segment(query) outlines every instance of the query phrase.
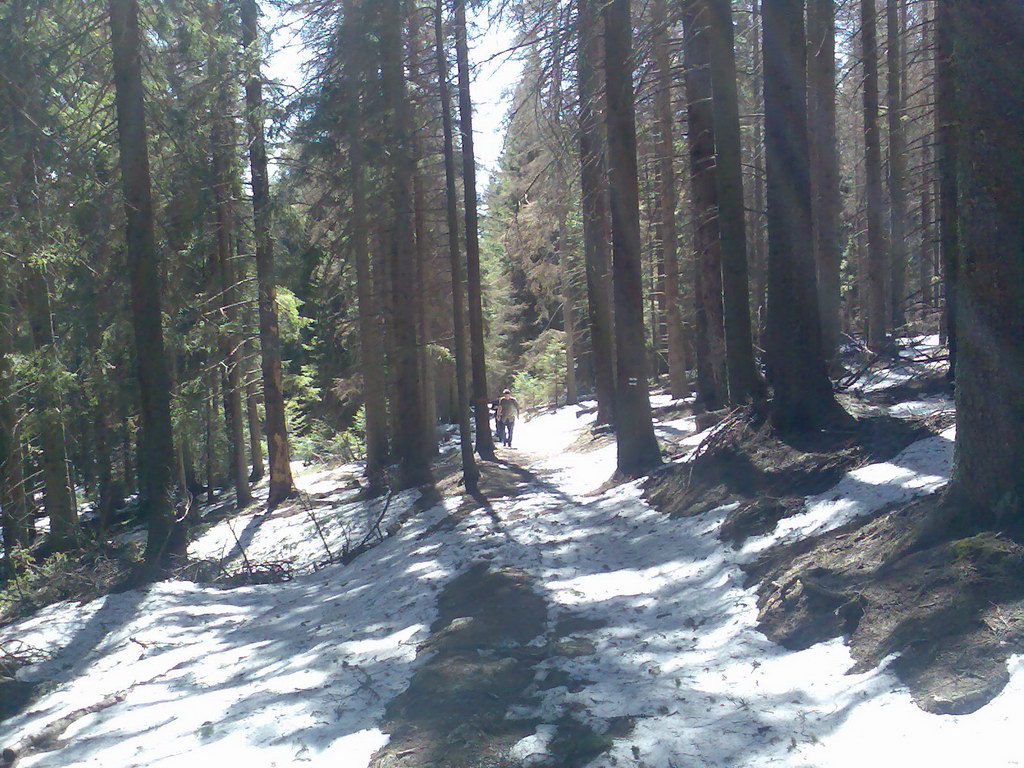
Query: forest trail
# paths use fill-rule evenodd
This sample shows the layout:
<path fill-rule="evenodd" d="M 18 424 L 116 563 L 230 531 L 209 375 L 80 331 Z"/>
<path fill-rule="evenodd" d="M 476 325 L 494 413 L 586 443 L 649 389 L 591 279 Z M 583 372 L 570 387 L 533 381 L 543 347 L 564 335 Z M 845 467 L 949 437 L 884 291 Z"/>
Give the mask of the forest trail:
<path fill-rule="evenodd" d="M 219 522 L 191 546 L 193 558 L 215 558 L 243 539 L 250 562 L 290 562 L 296 577 L 284 583 L 226 589 L 186 582 L 166 582 L 81 606 L 61 603 L 0 632 L 0 644 L 47 648 L 47 659 L 18 675 L 40 687 L 30 711 L 0 723 L 2 745 L 22 743 L 69 713 L 111 702 L 76 719 L 47 749 L 27 756 L 24 766 L 181 766 L 222 760 L 232 764 L 426 768 L 430 766 L 560 766 L 852 768 L 865 765 L 927 764 L 939 768 L 976 764 L 977 744 L 986 743 L 989 766 L 1020 766 L 1019 750 L 1005 738 L 1024 698 L 1020 658 L 1010 659 L 1010 682 L 993 701 L 972 715 L 937 717 L 920 710 L 886 665 L 848 675 L 854 660 L 840 638 L 799 651 L 785 650 L 757 630 L 757 596 L 740 567 L 751 555 L 724 546 L 716 535 L 732 504 L 690 518 L 670 519 L 646 503 L 638 481 L 598 491 L 615 469 L 615 444 L 586 436 L 591 418 L 565 407 L 520 425 L 513 450 L 499 450 L 499 467 L 521 480 L 510 494 L 480 508 L 451 493 L 418 513 L 416 492 L 363 504 L 344 485 L 352 467 L 309 473 L 300 480 L 312 504 L 259 520 L 250 515 Z M 872 487 L 872 505 L 936 472 L 930 459 Z M 356 545 L 376 526 L 391 533 L 347 564 L 311 569 L 316 560 Z M 701 441 L 689 416 L 659 423 L 660 435 L 684 445 Z"/>

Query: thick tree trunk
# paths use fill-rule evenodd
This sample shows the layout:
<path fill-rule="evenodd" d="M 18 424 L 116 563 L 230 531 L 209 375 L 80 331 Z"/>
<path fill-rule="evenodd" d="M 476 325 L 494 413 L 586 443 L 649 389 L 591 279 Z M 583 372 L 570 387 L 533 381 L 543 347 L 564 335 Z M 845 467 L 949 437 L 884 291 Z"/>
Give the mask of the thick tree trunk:
<path fill-rule="evenodd" d="M 806 91 L 806 47 L 801 0 L 763 0 L 764 85 L 768 222 L 768 298 L 766 336 L 766 362 L 774 394 L 770 412 L 775 427 L 783 432 L 812 431 L 836 426 L 849 418 L 835 400 L 822 351 L 812 245 Z"/>
<path fill-rule="evenodd" d="M 886 292 L 888 264 L 883 229 L 883 197 L 880 143 L 878 121 L 879 104 L 878 85 L 878 56 L 875 0 L 860 0 L 861 20 L 862 58 L 864 71 L 863 94 L 863 123 L 865 154 L 866 194 L 868 249 L 867 343 L 872 350 L 879 351 L 886 346 L 886 334 L 888 329 Z"/>
<path fill-rule="evenodd" d="M 264 127 L 262 80 L 257 55 L 253 62 L 253 69 L 246 81 L 246 123 L 248 132 L 255 240 L 261 362 L 269 470 L 269 487 L 268 508 L 272 509 L 294 493 L 283 392 L 279 321 L 277 313 L 275 264 L 271 234 L 271 213 Z M 248 52 L 258 51 L 258 10 L 256 0 L 243 0 L 240 6 L 242 21 L 243 44 Z"/>
<path fill-rule="evenodd" d="M 432 238 L 428 218 L 427 183 L 424 167 L 424 140 L 419 131 L 413 134 L 413 198 L 416 259 L 415 263 L 416 277 L 414 284 L 418 342 L 417 350 L 421 376 L 423 401 L 421 409 L 428 450 L 432 457 L 438 454 L 435 368 L 430 349 L 431 335 L 428 305 L 431 294 L 430 283 L 434 270 L 429 262 L 432 249 Z M 409 33 L 411 51 L 409 81 L 422 92 L 429 92 L 431 87 L 423 68 L 422 46 L 427 47 L 424 41 L 422 12 L 411 13 Z M 418 125 L 429 118 L 422 110 L 413 114 Z"/>
<path fill-rule="evenodd" d="M 887 117 L 889 137 L 888 170 L 888 181 L 890 204 L 890 321 L 893 328 L 901 327 L 905 321 L 906 279 L 908 254 L 906 238 L 907 222 L 907 207 L 905 191 L 906 159 L 906 146 L 904 126 L 904 96 L 901 85 L 904 74 L 904 57 L 902 53 L 902 37 L 899 16 L 900 0 L 887 0 Z"/>
<path fill-rule="evenodd" d="M 958 289 L 960 257 L 958 231 L 958 180 L 956 172 L 960 140 L 953 81 L 953 37 L 950 0 L 937 0 L 935 7 L 936 42 L 935 49 L 935 83 L 936 163 L 939 185 L 938 213 L 940 255 L 944 293 L 944 324 L 949 351 L 948 379 L 952 380 L 955 376 L 958 347 L 957 319 L 959 298 Z"/>
<path fill-rule="evenodd" d="M 477 494 L 479 474 L 474 457 L 470 420 L 469 368 L 462 266 L 460 257 L 455 164 L 448 61 L 445 51 L 443 20 L 443 0 L 435 0 L 435 49 L 438 77 L 439 100 L 442 116 L 445 174 L 445 193 L 449 259 L 452 287 L 452 309 L 457 407 L 463 477 L 463 482 L 468 493 Z"/>
<path fill-rule="evenodd" d="M 378 494 L 384 487 L 383 469 L 388 464 L 388 420 L 385 396 L 386 386 L 383 339 L 381 332 L 381 316 L 377 301 L 370 261 L 364 174 L 362 160 L 362 110 L 360 100 L 361 87 L 366 75 L 360 63 L 367 59 L 360 24 L 363 7 L 355 0 L 347 0 L 345 7 L 345 35 L 348 52 L 344 64 L 345 81 L 354 86 L 348 89 L 348 107 L 351 130 L 349 136 L 349 183 L 351 199 L 349 241 L 355 259 L 359 316 L 358 323 L 363 392 L 366 451 L 366 474 L 370 492 Z"/>
<path fill-rule="evenodd" d="M 142 445 L 145 458 L 140 501 L 149 523 L 145 560 L 154 576 L 166 570 L 174 560 L 184 554 L 186 539 L 180 525 L 175 524 L 172 490 L 174 453 L 170 407 L 170 387 L 161 321 L 160 271 L 156 253 L 139 45 L 138 9 L 136 0 L 109 0 L 122 183 L 127 221 L 126 239 L 142 422 Z"/>
<path fill-rule="evenodd" d="M 677 204 L 676 181 L 674 162 L 675 151 L 673 122 L 672 81 L 666 0 L 655 0 L 652 6 L 652 21 L 654 37 L 652 45 L 656 77 L 655 109 L 657 132 L 659 215 L 661 249 L 664 274 L 664 298 L 667 344 L 667 356 L 670 394 L 675 398 L 682 398 L 692 394 L 687 376 L 685 346 L 679 296 L 679 263 L 677 229 L 675 214 Z"/>
<path fill-rule="evenodd" d="M 490 425 L 483 325 L 481 276 L 478 235 L 476 173 L 472 126 L 472 105 L 470 86 L 465 0 L 454 0 L 456 41 L 461 148 L 464 191 L 470 339 L 472 362 L 473 405 L 476 430 L 476 450 L 483 458 L 493 458 L 495 454 L 493 436 Z"/>
<path fill-rule="evenodd" d="M 722 247 L 718 223 L 718 200 L 715 161 L 715 143 L 708 24 L 707 14 L 702 12 L 703 0 L 687 0 L 684 8 L 685 18 L 684 59 L 686 83 L 693 231 L 696 279 L 695 283 L 697 350 L 697 396 L 702 405 L 709 410 L 716 410 L 725 404 L 727 393 L 725 359 L 724 314 L 722 292 Z"/>
<path fill-rule="evenodd" d="M 810 147 L 814 248 L 823 348 L 827 359 L 832 360 L 838 350 L 840 330 L 840 278 L 841 248 L 839 240 L 839 220 L 841 209 L 839 166 L 836 126 L 835 0 L 807 0 L 808 66 L 808 120 Z"/>
<path fill-rule="evenodd" d="M 644 345 L 637 341 L 644 338 L 641 243 L 639 221 L 639 199 L 635 110 L 632 73 L 632 24 L 629 0 L 612 0 L 603 7 L 605 26 L 605 64 L 610 195 L 612 222 L 612 243 L 617 385 L 616 413 L 617 467 L 622 474 L 632 477 L 661 464 L 660 450 L 654 433 L 650 406 Z"/>
<path fill-rule="evenodd" d="M 945 500 L 959 523 L 969 530 L 998 528 L 1020 535 L 1024 530 L 1024 281 L 1024 132 L 1024 7 L 1016 0 L 993 0 L 983 3 L 952 0 L 943 21 L 953 44 L 955 110 L 960 125 L 957 160 L 959 244 L 956 330 L 958 342 L 956 382 L 957 424 L 953 468 Z"/>
<path fill-rule="evenodd" d="M 15 548 L 28 546 L 30 521 L 26 504 L 18 416 L 9 357 L 11 346 L 11 333 L 9 323 L 13 317 L 12 308 L 5 294 L 6 271 L 0 263 L 0 297 L 6 316 L 0 324 L 0 507 L 7 574 L 13 573 L 11 556 Z"/>
<path fill-rule="evenodd" d="M 577 0 L 577 80 L 579 92 L 579 137 L 581 176 L 581 200 L 588 308 L 597 405 L 596 424 L 614 424 L 615 374 L 613 320 L 609 281 L 610 273 L 608 192 L 604 148 L 600 119 L 600 43 L 598 35 L 600 20 L 594 0 Z"/>
<path fill-rule="evenodd" d="M 718 218 L 722 255 L 723 318 L 726 349 L 726 368 L 729 403 L 741 404 L 754 398 L 760 389 L 755 366 L 749 306 L 748 255 L 747 251 L 738 96 L 731 0 L 705 0 L 708 23 L 708 47 L 713 96 L 712 105 L 716 154 L 715 178 L 717 186 Z"/>
<path fill-rule="evenodd" d="M 763 120 L 763 82 L 761 57 L 760 0 L 754 0 L 752 7 L 752 16 L 757 19 L 751 33 L 752 40 L 754 75 L 752 84 L 754 92 L 753 147 L 752 167 L 754 222 L 752 227 L 753 237 L 753 303 L 755 316 L 752 324 L 755 337 L 760 340 L 763 330 L 765 316 L 766 276 L 767 271 L 764 176 Z"/>
<path fill-rule="evenodd" d="M 380 33 L 382 93 L 390 110 L 391 130 L 391 183 L 394 214 L 394 234 L 391 291 L 393 302 L 394 367 L 396 374 L 396 399 L 394 406 L 399 429 L 395 448 L 400 459 L 403 487 L 413 487 L 430 481 L 430 462 L 422 408 L 422 381 L 418 362 L 416 329 L 414 212 L 412 197 L 413 166 L 409 106 L 403 65 L 404 51 L 402 40 L 405 17 L 403 0 L 385 0 L 381 5 L 382 15 Z"/>

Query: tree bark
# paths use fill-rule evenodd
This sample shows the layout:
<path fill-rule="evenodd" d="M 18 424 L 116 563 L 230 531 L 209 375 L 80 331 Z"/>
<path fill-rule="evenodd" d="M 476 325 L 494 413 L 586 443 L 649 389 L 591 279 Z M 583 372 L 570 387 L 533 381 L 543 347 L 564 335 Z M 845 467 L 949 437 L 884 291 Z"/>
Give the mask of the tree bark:
<path fill-rule="evenodd" d="M 446 219 L 447 223 L 449 260 L 452 286 L 452 315 L 453 323 L 456 390 L 463 482 L 468 494 L 478 493 L 479 472 L 475 462 L 470 422 L 470 407 L 468 351 L 463 284 L 463 273 L 460 255 L 455 165 L 448 62 L 445 50 L 443 24 L 443 0 L 435 0 L 435 48 L 438 76 L 439 101 L 441 110 L 444 146 Z"/>
<path fill-rule="evenodd" d="M 753 399 L 760 389 L 755 366 L 749 306 L 748 255 L 747 250 L 737 81 L 731 0 L 705 0 L 708 22 L 708 47 L 713 96 L 712 105 L 716 154 L 715 177 L 717 186 L 718 222 L 722 253 L 723 316 L 726 351 L 726 368 L 729 402 L 738 405 Z"/>
<path fill-rule="evenodd" d="M 727 393 L 725 359 L 724 314 L 722 292 L 722 248 L 717 217 L 718 201 L 715 161 L 715 143 L 708 24 L 707 14 L 702 12 L 703 0 L 687 0 L 684 9 L 685 18 L 684 59 L 686 84 L 694 251 L 695 255 L 695 283 L 697 351 L 697 397 L 707 410 L 717 410 L 725 404 Z"/>
<path fill-rule="evenodd" d="M 948 379 L 954 380 L 958 353 L 957 315 L 958 311 L 958 287 L 960 258 L 957 226 L 958 214 L 958 180 L 956 172 L 960 138 L 959 117 L 956 110 L 953 76 L 953 37 L 950 0 L 937 0 L 935 20 L 936 35 L 935 62 L 936 73 L 935 80 L 936 163 L 939 185 L 938 213 L 940 255 L 944 293 L 944 322 L 949 353 Z"/>
<path fill-rule="evenodd" d="M 24 489 L 24 481 L 18 413 L 9 359 L 11 347 L 11 330 L 9 325 L 13 316 L 13 309 L 6 295 L 6 271 L 0 262 L 0 297 L 6 316 L 0 324 L 0 507 L 4 545 L 4 552 L 8 575 L 13 574 L 12 555 L 15 548 L 28 546 L 31 521 L 28 514 Z"/>
<path fill-rule="evenodd" d="M 868 245 L 867 344 L 873 351 L 880 351 L 885 347 L 887 330 L 886 292 L 888 264 L 883 231 L 883 211 L 880 138 L 878 123 L 879 102 L 878 89 L 878 57 L 876 19 L 876 8 L 874 0 L 861 0 L 861 14 L 862 58 L 864 72 L 863 95 L 863 128 L 864 132 Z"/>
<path fill-rule="evenodd" d="M 887 22 L 887 117 L 889 137 L 889 147 L 888 180 L 890 204 L 890 296 L 889 301 L 891 326 L 896 329 L 905 323 L 906 277 L 908 256 L 906 239 L 907 221 L 907 207 L 905 191 L 906 161 L 906 144 L 904 126 L 904 97 L 901 80 L 904 74 L 904 58 L 902 54 L 902 37 L 899 16 L 900 0 L 887 0 L 886 14 Z"/>
<path fill-rule="evenodd" d="M 598 33 L 600 18 L 593 0 L 577 0 L 577 80 L 579 92 L 579 135 L 584 258 L 586 273 L 588 307 L 597 404 L 596 424 L 614 424 L 615 376 L 614 338 L 611 295 L 609 288 L 610 269 L 608 193 L 604 146 L 600 120 L 600 44 Z"/>
<path fill-rule="evenodd" d="M 272 509 L 294 493 L 283 391 L 280 333 L 277 311 L 275 261 L 271 236 L 271 215 L 263 109 L 262 78 L 259 61 L 257 0 L 242 0 L 241 5 L 243 44 L 252 59 L 250 72 L 245 84 L 246 100 L 246 123 L 248 131 L 256 255 L 260 346 L 269 472 L 268 508 Z"/>
<path fill-rule="evenodd" d="M 457 56 L 460 129 L 465 207 L 466 247 L 468 288 L 470 345 L 471 345 L 473 401 L 476 431 L 476 450 L 483 458 L 494 458 L 495 451 L 489 416 L 487 378 L 483 329 L 482 294 L 478 235 L 476 175 L 473 132 L 465 0 L 454 0 L 456 47 Z"/>
<path fill-rule="evenodd" d="M 774 426 L 783 433 L 812 431 L 836 426 L 849 418 L 835 400 L 822 351 L 811 234 L 810 168 L 807 123 L 806 82 L 806 43 L 801 0 L 763 0 L 764 87 L 768 223 L 768 298 L 766 336 L 766 364 L 774 391 L 770 411 Z"/>
<path fill-rule="evenodd" d="M 992 0 L 982 3 L 952 0 L 943 19 L 952 42 L 955 113 L 959 118 L 957 163 L 959 243 L 956 329 L 958 341 L 956 381 L 957 425 L 952 472 L 945 499 L 956 520 L 969 530 L 1001 528 L 1019 536 L 1024 530 L 1024 329 L 1024 137 L 1024 79 L 1024 7 L 1016 0 Z"/>
<path fill-rule="evenodd" d="M 126 232 L 127 254 L 131 288 L 131 301 L 141 407 L 143 452 L 145 456 L 140 503 L 149 524 L 145 561 L 152 576 L 162 573 L 179 557 L 184 555 L 186 536 L 175 520 L 172 491 L 174 454 L 170 406 L 170 386 L 161 322 L 160 270 L 156 252 L 139 44 L 138 8 L 136 0 L 109 0 L 122 185 L 127 221 Z"/>
<path fill-rule="evenodd" d="M 839 240 L 839 219 L 842 207 L 839 184 L 839 163 L 836 128 L 836 78 L 835 47 L 836 25 L 834 0 L 807 0 L 808 66 L 808 119 L 811 165 L 811 180 L 814 251 L 824 354 L 830 362 L 838 351 L 840 331 L 840 278 L 841 248 Z"/>
<path fill-rule="evenodd" d="M 639 221 L 639 198 L 635 109 L 632 75 L 632 24 L 629 0 L 610 0 L 602 9 L 605 25 L 605 65 L 610 195 L 612 222 L 612 244 L 617 386 L 616 412 L 617 470 L 628 477 L 638 475 L 661 463 L 660 450 L 654 433 L 650 406 L 644 345 L 637 341 L 644 338 L 641 243 Z"/>
<path fill-rule="evenodd" d="M 350 244 L 356 264 L 357 296 L 359 311 L 359 336 L 361 367 L 363 378 L 364 423 L 366 448 L 366 475 L 370 493 L 379 493 L 384 487 L 383 469 L 388 464 L 388 418 L 385 398 L 386 384 L 380 310 L 377 303 L 370 261 L 363 163 L 362 111 L 360 96 L 366 74 L 360 62 L 365 61 L 364 41 L 360 28 L 362 6 L 355 0 L 347 0 L 345 7 L 345 34 L 347 53 L 343 64 L 345 80 L 353 86 L 348 89 L 348 115 L 351 128 L 349 136 L 349 183 L 351 199 L 350 218 Z"/>
<path fill-rule="evenodd" d="M 575 404 L 578 400 L 576 377 L 576 337 L 574 304 L 570 281 L 571 274 L 569 249 L 566 244 L 566 235 L 568 215 L 568 209 L 563 206 L 559 212 L 557 230 L 554 244 L 559 272 L 559 279 L 565 340 L 566 386 L 566 404 Z"/>
<path fill-rule="evenodd" d="M 687 376 L 685 346 L 679 296 L 679 262 L 677 228 L 675 214 L 677 204 L 672 94 L 672 81 L 666 0 L 656 0 L 652 5 L 653 42 L 652 49 L 656 73 L 655 116 L 657 130 L 659 217 L 662 260 L 664 272 L 664 304 L 665 308 L 669 386 L 672 397 L 677 399 L 689 396 L 691 391 Z"/>
<path fill-rule="evenodd" d="M 391 283 L 396 382 L 396 397 L 394 406 L 398 427 L 396 451 L 400 459 L 403 488 L 424 484 L 430 480 L 430 463 L 422 409 L 423 396 L 417 348 L 415 300 L 415 261 L 414 214 L 412 197 L 413 163 L 409 108 L 403 64 L 404 60 L 402 33 L 405 27 L 404 3 L 400 0 L 385 0 L 381 5 L 380 47 L 381 51 L 381 87 L 390 115 L 391 186 L 394 212 L 394 232 Z"/>

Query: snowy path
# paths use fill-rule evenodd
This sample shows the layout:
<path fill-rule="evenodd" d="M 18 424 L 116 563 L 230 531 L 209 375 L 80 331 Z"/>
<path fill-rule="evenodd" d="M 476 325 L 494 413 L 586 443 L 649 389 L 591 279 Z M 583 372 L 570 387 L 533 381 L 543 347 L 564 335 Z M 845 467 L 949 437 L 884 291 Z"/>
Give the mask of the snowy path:
<path fill-rule="evenodd" d="M 973 715 L 938 717 L 921 712 L 886 670 L 844 676 L 852 661 L 839 640 L 794 653 L 779 648 L 755 630 L 754 592 L 743 589 L 739 563 L 748 555 L 726 549 L 714 535 L 726 510 L 672 522 L 644 503 L 634 483 L 595 497 L 584 496 L 607 480 L 614 466 L 614 445 L 584 454 L 564 452 L 587 421 L 567 408 L 523 424 L 517 431 L 517 449 L 503 454 L 513 462 L 538 457 L 529 467 L 535 478 L 521 495 L 462 517 L 448 517 L 453 501 L 413 517 L 398 534 L 345 567 L 333 566 L 286 584 L 223 590 L 173 582 L 79 606 L 56 606 L 27 622 L 0 631 L 0 643 L 63 648 L 52 660 L 27 671 L 24 678 L 53 681 L 58 687 L 26 714 L 0 725 L 0 745 L 10 745 L 64 714 L 123 691 L 123 700 L 78 720 L 65 734 L 65 747 L 25 759 L 24 766 L 182 766 L 219 761 L 255 766 L 364 766 L 387 737 L 378 729 L 386 702 L 403 690 L 413 672 L 417 644 L 425 638 L 442 585 L 477 561 L 528 571 L 553 609 L 551 624 L 568 615 L 594 620 L 603 627 L 583 633 L 594 653 L 546 662 L 587 683 L 573 693 L 563 686 L 542 691 L 538 708 L 522 713 L 552 724 L 568 712 L 599 729 L 615 718 L 630 717 L 636 727 L 592 766 L 687 766 L 827 768 L 927 764 L 931 768 L 1024 765 L 1010 729 L 1024 700 L 1024 675 L 1015 675 L 1000 697 Z M 863 468 L 856 488 L 848 476 L 833 490 L 871 488 L 875 496 L 853 498 L 857 515 L 894 494 L 909 495 L 935 488 L 947 470 L 949 439 L 926 450 L 915 443 L 916 465 L 897 457 L 889 462 L 912 475 Z M 258 528 L 249 545 L 261 552 L 300 555 L 310 538 L 309 523 L 297 516 Z M 339 500 L 324 524 L 339 537 L 368 518 L 366 508 Z M 551 729 L 542 727 L 518 753 L 540 752 Z M 396 514 L 411 501 L 405 497 L 395 503 Z"/>

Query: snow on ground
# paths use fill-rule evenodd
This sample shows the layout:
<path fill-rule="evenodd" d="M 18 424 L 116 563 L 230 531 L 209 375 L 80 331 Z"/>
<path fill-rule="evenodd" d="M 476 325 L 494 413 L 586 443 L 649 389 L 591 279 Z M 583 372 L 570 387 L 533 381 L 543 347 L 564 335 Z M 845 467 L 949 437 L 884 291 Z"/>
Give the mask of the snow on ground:
<path fill-rule="evenodd" d="M 937 335 L 925 335 L 893 339 L 898 348 L 897 361 L 883 360 L 865 371 L 851 390 L 863 393 L 876 392 L 907 383 L 920 375 L 942 373 L 948 368 L 947 357 Z"/>
<path fill-rule="evenodd" d="M 542 754 L 558 719 L 569 711 L 601 730 L 612 718 L 632 717 L 635 728 L 590 766 L 842 768 L 918 764 L 939 768 L 1024 765 L 1013 731 L 1024 695 L 1023 661 L 1012 660 L 1012 681 L 996 700 L 970 716 L 936 716 L 923 713 L 886 668 L 849 676 L 850 654 L 838 639 L 797 653 L 779 648 L 755 630 L 755 593 L 744 587 L 739 565 L 750 553 L 730 551 L 715 536 L 728 507 L 693 518 L 669 521 L 645 503 L 635 482 L 590 497 L 613 473 L 615 444 L 582 454 L 566 451 L 591 419 L 565 408 L 518 425 L 511 461 L 532 457 L 535 482 L 517 497 L 493 502 L 492 515 L 480 510 L 439 527 L 449 510 L 442 505 L 413 516 L 398 533 L 346 566 L 331 566 L 283 584 L 225 590 L 173 582 L 80 605 L 62 604 L 0 632 L 0 645 L 12 649 L 20 643 L 54 649 L 51 660 L 22 671 L 24 679 L 51 681 L 57 686 L 27 713 L 0 725 L 0 745 L 10 744 L 65 714 L 121 692 L 123 699 L 74 723 L 62 750 L 25 759 L 24 766 L 189 766 L 223 760 L 233 765 L 363 767 L 388 736 L 379 730 L 386 702 L 406 687 L 415 666 L 416 645 L 426 637 L 440 588 L 474 561 L 526 569 L 551 605 L 550 625 L 569 615 L 595 620 L 602 628 L 584 633 L 595 652 L 544 662 L 538 676 L 567 671 L 581 685 L 543 690 L 537 705 L 520 713 L 542 719 L 537 733 L 517 746 L 519 756 Z M 912 445 L 891 461 L 854 470 L 827 493 L 808 499 L 805 513 L 782 525 L 771 537 L 804 535 L 892 501 L 938 488 L 947 476 L 952 430 Z M 320 555 L 307 515 L 231 522 L 237 533 L 253 528 L 247 552 L 298 559 Z M 331 531 L 362 531 L 375 514 L 324 486 L 316 513 Z M 225 521 L 193 545 L 193 552 L 216 558 L 235 541 Z M 669 422 L 677 432 L 694 428 L 686 419 Z M 411 501 L 394 499 L 396 513 Z"/>

